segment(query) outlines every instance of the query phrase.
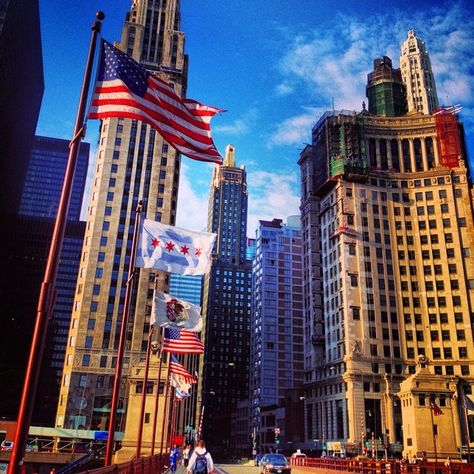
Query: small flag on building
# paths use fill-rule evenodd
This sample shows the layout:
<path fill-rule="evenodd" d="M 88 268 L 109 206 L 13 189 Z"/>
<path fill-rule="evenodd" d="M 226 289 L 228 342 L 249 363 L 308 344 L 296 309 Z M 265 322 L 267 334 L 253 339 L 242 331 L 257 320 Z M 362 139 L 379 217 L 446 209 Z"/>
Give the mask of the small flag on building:
<path fill-rule="evenodd" d="M 211 136 L 210 121 L 213 115 L 223 110 L 201 104 L 196 101 L 179 97 L 172 86 L 148 71 L 129 56 L 102 39 L 101 57 L 98 72 L 98 77 L 89 114 L 90 119 L 101 119 L 111 117 L 123 117 L 139 120 L 147 123 L 157 130 L 164 139 L 180 153 L 196 160 L 222 164 L 222 158 L 216 148 Z"/>
<path fill-rule="evenodd" d="M 165 328 L 162 341 L 162 351 L 179 354 L 200 354 L 204 353 L 204 346 L 200 340 L 194 332 L 169 328 Z"/>
<path fill-rule="evenodd" d="M 171 353 L 170 358 L 170 362 L 169 364 L 170 372 L 177 375 L 183 379 L 187 383 L 192 384 L 197 383 L 197 378 L 189 373 L 186 369 L 183 364 L 181 364 L 175 355 Z"/>
<path fill-rule="evenodd" d="M 434 416 L 442 415 L 443 413 L 439 406 L 438 406 L 433 400 L 430 405 L 431 409 L 432 412 Z"/>
<path fill-rule="evenodd" d="M 152 308 L 152 312 L 150 322 L 151 325 L 156 325 L 160 327 L 166 327 L 180 329 L 184 329 L 195 332 L 200 332 L 202 328 L 202 320 L 200 312 L 200 307 L 192 304 L 186 301 L 160 291 L 155 291 Z"/>
<path fill-rule="evenodd" d="M 141 224 L 136 262 L 137 267 L 144 268 L 151 268 L 184 275 L 201 275 L 206 273 L 210 270 L 211 254 L 216 234 L 188 230 L 164 224 L 148 219 L 144 219 Z"/>

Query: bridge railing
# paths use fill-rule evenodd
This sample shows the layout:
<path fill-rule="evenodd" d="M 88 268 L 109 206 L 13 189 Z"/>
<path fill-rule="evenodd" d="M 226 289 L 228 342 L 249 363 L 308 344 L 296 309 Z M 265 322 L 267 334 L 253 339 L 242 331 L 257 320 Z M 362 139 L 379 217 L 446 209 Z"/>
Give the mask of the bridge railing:
<path fill-rule="evenodd" d="M 364 474 L 474 474 L 474 463 L 455 462 L 451 461 L 451 466 L 446 466 L 443 459 L 436 463 L 427 461 L 415 464 L 405 463 L 395 460 L 368 460 L 325 458 L 293 458 L 290 463 L 294 466 L 298 466 L 311 468 L 315 468 L 324 472 L 338 471 L 359 473 Z"/>
<path fill-rule="evenodd" d="M 119 474 L 123 473 L 130 474 L 159 474 L 163 473 L 167 470 L 167 466 L 164 464 L 167 457 L 158 455 L 155 456 L 143 457 L 126 463 L 113 465 L 95 469 L 83 471 L 81 474 Z"/>

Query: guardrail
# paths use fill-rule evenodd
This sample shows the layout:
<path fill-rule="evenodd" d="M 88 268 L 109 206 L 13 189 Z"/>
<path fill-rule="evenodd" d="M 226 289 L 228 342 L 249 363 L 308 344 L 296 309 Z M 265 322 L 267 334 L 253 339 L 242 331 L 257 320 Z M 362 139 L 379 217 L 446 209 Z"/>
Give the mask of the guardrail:
<path fill-rule="evenodd" d="M 292 466 L 299 466 L 319 469 L 323 472 L 339 471 L 340 472 L 351 472 L 367 474 L 474 474 L 474 463 L 468 463 L 451 461 L 451 466 L 444 465 L 445 460 L 441 460 L 436 463 L 427 461 L 415 464 L 405 463 L 398 460 L 367 460 L 347 459 L 307 458 L 293 458 L 291 461 Z"/>
<path fill-rule="evenodd" d="M 84 471 L 80 474 L 158 474 L 165 473 L 169 466 L 165 466 L 165 456 L 156 455 L 154 456 L 139 458 L 126 463 L 113 465 L 95 469 Z"/>

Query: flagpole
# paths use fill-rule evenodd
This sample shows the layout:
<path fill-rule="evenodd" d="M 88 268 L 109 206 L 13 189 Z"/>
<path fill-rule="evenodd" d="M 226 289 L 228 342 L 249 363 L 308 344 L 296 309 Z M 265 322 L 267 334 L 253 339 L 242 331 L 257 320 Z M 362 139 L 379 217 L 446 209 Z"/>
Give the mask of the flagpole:
<path fill-rule="evenodd" d="M 140 458 L 141 454 L 141 450 L 143 429 L 144 416 L 145 410 L 147 391 L 149 371 L 151 348 L 151 340 L 153 332 L 153 327 L 152 325 L 149 331 L 147 347 L 146 357 L 144 378 L 142 391 L 141 406 L 139 422 L 139 426 L 137 440 L 137 444 L 136 457 Z"/>
<path fill-rule="evenodd" d="M 466 429 L 466 440 L 468 457 L 468 461 L 470 464 L 471 460 L 470 443 L 470 437 L 468 419 L 468 413 L 467 408 L 468 407 L 464 406 L 464 413 Z"/>
<path fill-rule="evenodd" d="M 160 350 L 159 358 L 160 358 L 158 373 L 157 390 L 155 402 L 154 414 L 153 421 L 152 438 L 151 453 L 152 457 L 154 455 L 156 435 L 157 421 L 158 416 L 159 400 L 159 391 L 161 383 L 162 363 L 163 362 L 162 355 L 162 351 Z M 161 337 L 163 332 L 163 328 L 161 328 Z"/>
<path fill-rule="evenodd" d="M 113 391 L 106 449 L 104 465 L 109 466 L 112 462 L 115 432 L 116 417 L 119 398 L 123 363 L 123 359 L 130 308 L 131 298 L 135 273 L 135 265 L 137 249 L 138 232 L 139 228 L 142 209 L 142 201 L 140 200 L 137 205 L 133 235 L 130 261 L 123 309 L 116 365 L 115 370 Z"/>
<path fill-rule="evenodd" d="M 438 460 L 437 451 L 436 440 L 436 436 L 434 427 L 433 408 L 432 403 L 430 403 L 430 411 L 432 430 L 433 439 L 435 458 L 435 469 L 437 468 Z"/>
<path fill-rule="evenodd" d="M 465 398 L 466 396 L 464 392 L 464 390 L 462 390 L 462 402 L 464 413 L 464 417 L 466 433 L 465 437 L 467 446 L 468 460 L 469 464 L 471 462 L 470 443 L 470 437 L 468 419 L 468 412 Z"/>
<path fill-rule="evenodd" d="M 171 447 L 171 450 L 174 446 L 175 427 L 176 419 L 176 414 L 177 404 L 175 398 L 175 390 L 171 392 L 171 397 L 170 401 L 171 405 L 171 422 L 169 432 L 169 440 L 167 443 L 168 447 Z"/>
<path fill-rule="evenodd" d="M 92 32 L 78 107 L 73 135 L 70 145 L 68 160 L 55 222 L 43 281 L 41 285 L 37 308 L 37 313 L 25 376 L 17 420 L 17 428 L 8 468 L 8 474 L 19 474 L 22 467 L 28 433 L 42 359 L 49 318 L 54 302 L 54 289 L 57 269 L 67 221 L 67 216 L 80 143 L 85 131 L 85 114 L 96 47 L 96 41 L 101 29 L 102 21 L 105 17 L 104 12 L 98 11 L 92 27 Z"/>
<path fill-rule="evenodd" d="M 165 423 L 167 418 L 168 400 L 169 391 L 170 385 L 170 377 L 169 370 L 168 370 L 166 382 L 165 397 L 165 403 L 163 413 L 162 428 L 160 446 L 160 457 L 164 456 L 163 455 L 164 447 L 163 445 L 164 443 Z"/>

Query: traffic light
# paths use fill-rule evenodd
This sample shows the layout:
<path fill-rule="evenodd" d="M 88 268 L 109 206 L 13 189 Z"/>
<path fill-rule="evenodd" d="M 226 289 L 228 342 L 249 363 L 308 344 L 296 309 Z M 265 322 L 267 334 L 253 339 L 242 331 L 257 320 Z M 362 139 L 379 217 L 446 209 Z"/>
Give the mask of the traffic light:
<path fill-rule="evenodd" d="M 277 444 L 277 446 L 280 442 L 279 435 L 275 435 L 275 444 Z"/>

